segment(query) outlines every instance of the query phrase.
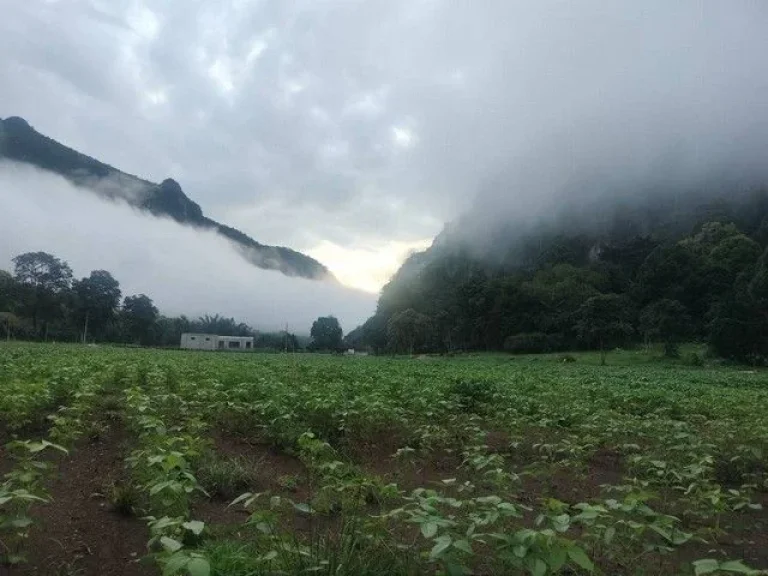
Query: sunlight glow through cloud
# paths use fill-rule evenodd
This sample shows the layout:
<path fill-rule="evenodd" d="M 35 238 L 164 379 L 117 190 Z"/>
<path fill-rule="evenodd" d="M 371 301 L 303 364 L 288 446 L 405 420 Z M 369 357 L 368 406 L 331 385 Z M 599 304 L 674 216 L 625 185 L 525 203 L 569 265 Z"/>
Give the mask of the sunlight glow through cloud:
<path fill-rule="evenodd" d="M 326 241 L 306 253 L 325 264 L 343 285 L 373 293 L 377 293 L 396 271 L 403 262 L 412 252 L 424 250 L 432 244 L 432 238 L 427 238 L 413 241 L 393 241 L 374 244 L 360 248 L 345 247 Z"/>

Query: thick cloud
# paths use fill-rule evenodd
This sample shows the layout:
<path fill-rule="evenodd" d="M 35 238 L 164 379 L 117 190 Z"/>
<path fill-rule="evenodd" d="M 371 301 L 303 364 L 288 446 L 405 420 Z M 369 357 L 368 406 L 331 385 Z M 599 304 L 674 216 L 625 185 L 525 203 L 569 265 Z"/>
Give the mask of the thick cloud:
<path fill-rule="evenodd" d="M 231 0 L 216 2 L 169 0 L 161 4 L 138 0 L 4 3 L 0 24 L 0 116 L 24 115 L 41 131 L 130 172 L 155 180 L 172 176 L 216 218 L 239 227 L 259 240 L 326 254 L 329 242 L 337 253 L 363 245 L 390 255 L 404 243 L 419 245 L 473 203 L 498 216 L 500 204 L 520 213 L 573 190 L 573 182 L 620 190 L 649 176 L 677 181 L 723 173 L 748 173 L 761 178 L 768 133 L 768 5 L 761 1 L 705 2 L 698 0 L 597 1 L 538 0 L 534 2 L 447 0 Z"/>
<path fill-rule="evenodd" d="M 245 262 L 226 239 L 214 233 L 197 231 L 168 220 L 147 216 L 124 205 L 102 200 L 91 193 L 75 187 L 60 177 L 19 164 L 0 161 L 0 228 L 3 240 L 0 244 L 0 269 L 12 269 L 11 258 L 21 253 L 40 250 L 50 252 L 70 263 L 77 278 L 85 276 L 93 269 L 108 269 L 120 282 L 124 295 L 144 293 L 150 296 L 162 312 L 168 315 L 186 314 L 193 317 L 216 313 L 234 317 L 259 329 L 272 330 L 286 327 L 299 334 L 308 334 L 313 320 L 322 315 L 335 314 L 347 332 L 367 318 L 375 309 L 375 296 L 329 283 L 287 277 L 279 273 L 256 269 Z"/>

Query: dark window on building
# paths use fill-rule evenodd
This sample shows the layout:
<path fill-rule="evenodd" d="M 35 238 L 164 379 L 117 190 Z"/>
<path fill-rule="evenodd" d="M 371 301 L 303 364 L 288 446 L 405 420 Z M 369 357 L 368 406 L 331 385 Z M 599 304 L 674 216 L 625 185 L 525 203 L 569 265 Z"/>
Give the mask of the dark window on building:
<path fill-rule="evenodd" d="M 210 341 L 210 338 L 208 337 L 207 336 L 205 340 L 207 341 Z"/>
<path fill-rule="evenodd" d="M 249 341 L 246 342 L 246 347 L 247 349 L 251 348 L 251 344 L 253 344 Z"/>
<path fill-rule="evenodd" d="M 224 347 L 224 341 L 219 341 L 218 344 L 218 348 L 223 349 Z"/>
<path fill-rule="evenodd" d="M 238 341 L 229 341 L 228 343 L 228 347 L 231 348 L 240 348 L 240 342 Z"/>
<path fill-rule="evenodd" d="M 192 336 L 191 335 L 190 340 L 196 340 L 196 337 Z"/>

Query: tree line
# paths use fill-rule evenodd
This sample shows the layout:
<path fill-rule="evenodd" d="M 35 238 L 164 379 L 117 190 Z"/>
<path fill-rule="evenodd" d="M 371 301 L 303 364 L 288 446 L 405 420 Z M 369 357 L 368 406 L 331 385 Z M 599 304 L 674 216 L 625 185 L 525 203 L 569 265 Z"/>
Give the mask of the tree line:
<path fill-rule="evenodd" d="M 284 332 L 268 333 L 258 332 L 246 324 L 217 314 L 191 319 L 185 316 L 171 317 L 162 315 L 149 296 L 141 294 L 123 296 L 119 282 L 107 270 L 95 270 L 85 277 L 76 280 L 68 263 L 47 252 L 30 252 L 13 257 L 13 273 L 0 269 L 0 329 L 6 339 L 16 338 L 30 340 L 80 342 L 107 342 L 154 346 L 179 346 L 181 334 L 185 332 L 197 332 L 231 336 L 254 336 L 254 348 L 295 351 L 301 348 L 300 340 L 295 334 Z"/>
<path fill-rule="evenodd" d="M 657 230 L 642 234 L 630 225 L 618 227 L 613 235 L 598 237 L 587 233 L 538 237 L 526 257 L 510 266 L 480 258 L 467 246 L 453 245 L 435 254 L 418 254 L 419 266 L 402 269 L 383 290 L 374 316 L 347 336 L 348 344 L 393 353 L 446 352 L 457 350 L 504 350 L 512 352 L 548 352 L 584 349 L 607 349 L 653 342 L 661 342 L 667 355 L 676 357 L 681 341 L 707 342 L 716 355 L 743 362 L 762 363 L 768 360 L 768 213 L 764 199 L 741 220 L 728 210 L 695 224 L 688 234 L 671 238 Z"/>

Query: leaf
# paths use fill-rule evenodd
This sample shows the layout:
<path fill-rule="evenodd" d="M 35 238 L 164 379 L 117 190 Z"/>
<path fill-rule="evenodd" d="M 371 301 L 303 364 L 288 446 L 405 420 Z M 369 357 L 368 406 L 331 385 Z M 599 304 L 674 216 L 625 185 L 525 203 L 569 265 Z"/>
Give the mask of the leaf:
<path fill-rule="evenodd" d="M 649 528 L 663 537 L 666 541 L 671 541 L 672 539 L 670 532 L 654 524 L 648 525 L 648 529 Z"/>
<path fill-rule="evenodd" d="M 183 554 L 179 554 L 171 557 L 165 564 L 163 568 L 163 576 L 171 576 L 179 573 L 180 570 L 187 565 L 189 558 Z"/>
<path fill-rule="evenodd" d="M 210 576 L 211 570 L 209 562 L 203 558 L 197 557 L 190 560 L 186 566 L 186 568 L 190 576 Z"/>
<path fill-rule="evenodd" d="M 742 563 L 741 561 L 727 561 L 719 565 L 719 569 L 722 571 L 745 574 L 755 574 L 759 571 L 750 568 Z"/>
<path fill-rule="evenodd" d="M 518 545 L 513 548 L 513 553 L 516 557 L 520 558 L 524 558 L 526 556 L 528 549 L 526 546 L 522 545 Z"/>
<path fill-rule="evenodd" d="M 458 549 L 468 554 L 473 554 L 471 546 L 468 540 L 464 539 L 460 539 L 453 542 L 453 547 Z"/>
<path fill-rule="evenodd" d="M 695 576 L 699 576 L 716 572 L 719 568 L 719 562 L 714 559 L 701 559 L 693 562 Z"/>
<path fill-rule="evenodd" d="M 607 528 L 604 534 L 604 540 L 605 544 L 610 545 L 616 533 L 616 531 L 615 527 L 610 526 L 612 527 Z"/>
<path fill-rule="evenodd" d="M 577 546 L 571 546 L 568 550 L 568 556 L 575 564 L 591 573 L 594 569 L 594 566 L 592 562 L 584 551 L 584 550 Z"/>
<path fill-rule="evenodd" d="M 190 531 L 194 534 L 199 536 L 202 532 L 205 526 L 204 522 L 196 520 L 185 522 L 182 525 L 184 528 Z"/>
<path fill-rule="evenodd" d="M 166 487 L 170 486 L 172 482 L 170 481 L 163 481 L 152 486 L 152 487 L 149 492 L 151 496 L 155 495 L 166 488 Z"/>
<path fill-rule="evenodd" d="M 312 510 L 310 506 L 306 503 L 294 503 L 293 507 L 298 511 L 307 514 L 311 514 Z"/>
<path fill-rule="evenodd" d="M 175 552 L 181 549 L 183 546 L 180 542 L 172 538 L 165 536 L 160 537 L 160 542 L 165 549 L 170 552 Z"/>
<path fill-rule="evenodd" d="M 28 527 L 33 524 L 33 520 L 28 517 L 19 517 L 10 521 L 9 525 L 14 528 L 20 528 L 22 529 Z"/>
<path fill-rule="evenodd" d="M 446 572 L 448 576 L 463 576 L 469 573 L 467 569 L 460 565 L 450 562 L 446 562 L 445 569 L 446 567 Z"/>
<path fill-rule="evenodd" d="M 553 573 L 557 573 L 562 567 L 565 563 L 567 559 L 567 548 L 560 546 L 556 546 L 551 549 L 549 558 L 548 559 L 548 563 Z"/>
<path fill-rule="evenodd" d="M 567 514 L 562 514 L 554 517 L 553 522 L 555 529 L 559 532 L 564 532 L 568 530 L 570 523 L 570 516 Z"/>
<path fill-rule="evenodd" d="M 451 536 L 447 535 L 443 535 L 435 540 L 435 544 L 431 551 L 429 555 L 430 559 L 435 559 L 439 557 L 443 552 L 451 546 L 452 540 Z"/>
<path fill-rule="evenodd" d="M 242 494 L 233 500 L 228 506 L 233 506 L 246 500 L 252 496 L 253 494 L 249 492 L 247 492 Z"/>
<path fill-rule="evenodd" d="M 673 530 L 672 535 L 671 543 L 678 546 L 683 544 L 689 541 L 694 535 L 691 533 L 684 532 L 680 530 Z"/>
<path fill-rule="evenodd" d="M 532 576 L 545 576 L 547 569 L 547 565 L 542 559 L 538 558 L 534 558 L 527 562 L 528 569 Z"/>
<path fill-rule="evenodd" d="M 425 538 L 432 538 L 437 534 L 438 528 L 437 524 L 434 522 L 426 522 L 421 525 L 421 532 Z"/>

